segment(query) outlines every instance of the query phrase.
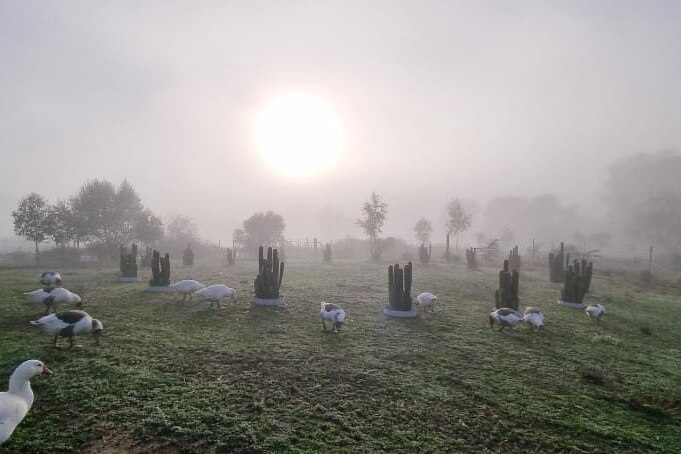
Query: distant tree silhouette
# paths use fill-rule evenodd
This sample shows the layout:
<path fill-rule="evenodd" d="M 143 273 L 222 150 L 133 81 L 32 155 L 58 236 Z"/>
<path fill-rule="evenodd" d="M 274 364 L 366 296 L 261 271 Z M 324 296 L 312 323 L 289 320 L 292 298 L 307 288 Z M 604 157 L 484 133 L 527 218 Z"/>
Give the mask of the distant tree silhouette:
<path fill-rule="evenodd" d="M 356 220 L 356 225 L 360 226 L 364 232 L 369 237 L 370 247 L 370 252 L 372 260 L 376 261 L 380 260 L 383 246 L 379 236 L 382 232 L 382 228 L 387 218 L 387 210 L 388 204 L 381 201 L 380 195 L 372 191 L 370 201 L 364 203 L 363 208 L 364 217 Z"/>
<path fill-rule="evenodd" d="M 283 239 L 283 233 L 285 229 L 285 222 L 282 216 L 271 211 L 255 213 L 243 222 L 242 227 L 235 230 L 233 236 L 234 242 L 242 247 L 248 255 L 255 255 L 259 246 L 277 246 Z"/>
<path fill-rule="evenodd" d="M 34 242 L 35 246 L 36 262 L 36 266 L 40 266 L 39 248 L 39 244 L 47 239 L 49 228 L 47 221 L 49 213 L 49 208 L 45 199 L 37 193 L 31 193 L 20 201 L 17 209 L 12 212 L 14 220 L 14 230 L 16 234 Z"/>
<path fill-rule="evenodd" d="M 425 218 L 420 218 L 414 227 L 414 231 L 416 239 L 421 243 L 425 244 L 429 242 L 431 234 L 433 230 L 432 223 Z"/>
<path fill-rule="evenodd" d="M 459 199 L 454 198 L 447 204 L 447 211 L 448 219 L 446 225 L 447 234 L 449 235 L 454 234 L 455 238 L 455 248 L 458 247 L 459 234 L 465 232 L 471 225 L 471 216 L 464 208 Z"/>

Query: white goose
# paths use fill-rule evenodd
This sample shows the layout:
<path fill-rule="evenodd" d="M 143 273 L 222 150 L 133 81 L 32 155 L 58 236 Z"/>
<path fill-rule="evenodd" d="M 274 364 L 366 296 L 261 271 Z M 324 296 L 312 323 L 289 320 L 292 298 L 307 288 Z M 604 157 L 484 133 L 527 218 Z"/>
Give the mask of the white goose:
<path fill-rule="evenodd" d="M 437 296 L 433 295 L 433 294 L 428 292 L 424 292 L 417 296 L 416 303 L 420 306 L 424 307 L 424 311 L 430 308 L 431 312 L 435 312 L 434 311 L 435 304 L 437 300 Z"/>
<path fill-rule="evenodd" d="M 60 287 L 62 284 L 62 279 L 59 273 L 55 272 L 44 272 L 38 277 L 38 282 L 48 288 Z"/>
<path fill-rule="evenodd" d="M 58 337 L 69 337 L 70 347 L 74 347 L 74 337 L 83 334 L 91 333 L 95 339 L 95 344 L 99 346 L 99 340 L 103 332 L 103 325 L 100 320 L 94 319 L 86 312 L 78 310 L 69 310 L 45 316 L 35 321 L 29 322 L 33 325 L 38 327 L 43 331 L 54 336 L 54 346 L 58 349 Z"/>
<path fill-rule="evenodd" d="M 326 332 L 326 326 L 325 321 L 332 321 L 332 332 L 340 332 L 342 326 L 345 320 L 346 316 L 345 312 L 342 308 L 331 303 L 321 302 L 320 307 L 320 317 L 322 322 L 323 328 Z"/>
<path fill-rule="evenodd" d="M 195 280 L 182 280 L 175 283 L 169 285 L 169 287 L 173 293 L 178 293 L 183 295 L 182 302 L 186 301 L 188 295 L 190 301 L 193 296 L 194 292 L 204 288 L 206 286 Z"/>
<path fill-rule="evenodd" d="M 224 284 L 214 284 L 196 291 L 196 294 L 204 300 L 211 302 L 211 307 L 214 302 L 220 309 L 220 300 L 230 298 L 233 302 L 237 302 L 237 293 L 235 289 L 231 288 Z"/>
<path fill-rule="evenodd" d="M 507 326 L 512 328 L 523 322 L 524 319 L 523 314 L 515 310 L 508 308 L 499 308 L 492 312 L 489 317 L 490 324 L 490 328 L 493 328 L 495 323 L 500 324 L 500 332 Z"/>
<path fill-rule="evenodd" d="M 524 321 L 528 323 L 533 327 L 540 329 L 544 329 L 544 326 L 546 318 L 545 314 L 541 310 L 531 307 L 527 307 L 524 312 Z"/>
<path fill-rule="evenodd" d="M 25 417 L 32 406 L 34 400 L 34 396 L 30 384 L 30 379 L 37 375 L 49 375 L 53 372 L 40 361 L 36 360 L 29 360 L 24 362 L 15 369 L 9 380 L 9 388 L 7 392 L 0 392 L 0 445 L 6 442 L 10 437 L 15 429 Z"/>
<path fill-rule="evenodd" d="M 82 307 L 82 300 L 79 295 L 61 287 L 40 289 L 25 293 L 28 301 L 34 304 L 42 304 L 46 306 L 46 310 L 45 314 L 49 313 L 51 307 L 56 313 L 56 305 L 60 303 L 72 305 L 76 305 L 78 307 Z"/>
<path fill-rule="evenodd" d="M 605 309 L 603 305 L 601 304 L 597 304 L 595 305 L 590 305 L 586 307 L 585 312 L 587 316 L 591 318 L 595 318 L 597 323 L 601 323 L 600 322 L 601 317 L 605 314 Z"/>

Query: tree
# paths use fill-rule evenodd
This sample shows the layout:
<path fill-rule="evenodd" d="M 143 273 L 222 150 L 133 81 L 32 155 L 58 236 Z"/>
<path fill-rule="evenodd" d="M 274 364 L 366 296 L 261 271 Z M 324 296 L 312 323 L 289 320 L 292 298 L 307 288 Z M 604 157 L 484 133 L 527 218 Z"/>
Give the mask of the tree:
<path fill-rule="evenodd" d="M 631 225 L 631 233 L 634 237 L 645 241 L 651 244 L 662 247 L 666 251 L 676 255 L 681 249 L 681 196 L 669 193 L 653 196 L 635 208 L 633 214 L 633 221 Z"/>
<path fill-rule="evenodd" d="M 119 238 L 119 242 L 124 242 L 131 239 L 134 234 L 135 221 L 137 221 L 143 210 L 139 196 L 127 180 L 124 180 L 119 186 L 115 194 L 113 202 L 116 218 L 118 221 L 117 231 Z"/>
<path fill-rule="evenodd" d="M 116 217 L 115 203 L 116 191 L 114 186 L 109 182 L 95 179 L 85 182 L 72 201 L 72 207 L 81 222 L 81 236 L 98 243 L 113 247 L 119 245 L 119 237 L 118 233 L 120 220 Z"/>
<path fill-rule="evenodd" d="M 372 260 L 376 261 L 380 260 L 382 249 L 382 245 L 379 236 L 382 232 L 382 228 L 387 218 L 387 203 L 382 202 L 379 195 L 374 192 L 372 192 L 370 201 L 364 203 L 363 207 L 364 217 L 356 220 L 356 225 L 360 226 L 364 232 L 369 237 L 370 247 L 370 252 Z"/>
<path fill-rule="evenodd" d="M 414 227 L 415 236 L 420 243 L 424 244 L 429 242 L 431 234 L 433 230 L 432 223 L 428 220 L 424 218 L 420 218 Z"/>
<path fill-rule="evenodd" d="M 167 226 L 167 235 L 170 240 L 181 245 L 189 244 L 197 238 L 197 232 L 198 230 L 194 221 L 189 217 L 182 215 L 175 215 L 170 220 Z"/>
<path fill-rule="evenodd" d="M 660 204 L 665 198 L 670 202 L 669 195 L 681 196 L 681 154 L 670 152 L 660 152 L 658 153 L 645 153 L 634 155 L 617 161 L 609 168 L 609 175 L 605 183 L 605 200 L 608 204 L 610 210 L 609 217 L 612 223 L 612 228 L 629 236 L 641 239 L 639 232 L 641 211 L 648 200 L 652 200 L 655 204 Z M 662 209 L 658 205 L 656 209 Z"/>
<path fill-rule="evenodd" d="M 20 201 L 18 208 L 11 213 L 14 219 L 14 230 L 16 234 L 34 242 L 35 246 L 36 262 L 36 266 L 40 266 L 39 253 L 39 243 L 46 241 L 48 226 L 46 221 L 49 213 L 49 209 L 47 203 L 43 197 L 36 193 L 31 193 Z"/>
<path fill-rule="evenodd" d="M 455 237 L 455 247 L 458 247 L 459 234 L 466 231 L 471 226 L 471 215 L 465 210 L 460 201 L 461 200 L 455 198 L 450 201 L 447 206 L 448 221 L 447 221 L 446 226 L 447 234 L 449 235 L 453 233 Z"/>
<path fill-rule="evenodd" d="M 254 253 L 260 245 L 266 246 L 270 245 L 274 246 L 280 244 L 283 239 L 283 233 L 285 229 L 285 222 L 282 216 L 271 211 L 264 212 L 259 212 L 254 214 L 243 222 L 242 227 L 235 230 L 233 236 L 234 241 L 242 247 L 249 253 Z"/>
<path fill-rule="evenodd" d="M 109 181 L 96 179 L 87 182 L 81 187 L 76 196 L 72 198 L 71 204 L 74 215 L 76 234 L 78 241 L 82 238 L 87 238 L 92 241 L 104 245 L 111 250 L 132 239 L 134 225 L 143 210 L 139 197 L 130 184 L 125 180 L 119 185 L 118 189 Z"/>
<path fill-rule="evenodd" d="M 515 233 L 515 238 L 531 238 L 548 244 L 557 238 L 568 238 L 574 233 L 574 226 L 586 223 L 580 216 L 575 206 L 564 205 L 555 195 L 547 194 L 532 198 L 520 197 L 501 197 L 493 199 L 487 203 L 483 216 L 483 223 L 484 231 L 495 236 L 499 236 L 504 228 L 508 228 Z"/>
<path fill-rule="evenodd" d="M 70 211 L 70 215 L 69 226 L 72 231 L 73 239 L 76 248 L 80 248 L 81 241 L 86 239 L 89 231 L 86 218 L 83 212 L 79 211 L 78 202 L 79 204 L 78 195 L 70 197 L 68 204 Z"/>
<path fill-rule="evenodd" d="M 145 209 L 138 213 L 134 220 L 133 229 L 133 236 L 138 240 L 147 244 L 155 243 L 163 238 L 164 232 L 164 226 L 162 220 L 151 212 L 149 209 Z"/>
<path fill-rule="evenodd" d="M 73 213 L 69 205 L 64 201 L 59 201 L 55 205 L 48 207 L 48 214 L 46 220 L 46 234 L 49 235 L 56 245 L 63 247 L 65 247 L 68 241 L 73 240 L 75 230 L 72 224 Z"/>

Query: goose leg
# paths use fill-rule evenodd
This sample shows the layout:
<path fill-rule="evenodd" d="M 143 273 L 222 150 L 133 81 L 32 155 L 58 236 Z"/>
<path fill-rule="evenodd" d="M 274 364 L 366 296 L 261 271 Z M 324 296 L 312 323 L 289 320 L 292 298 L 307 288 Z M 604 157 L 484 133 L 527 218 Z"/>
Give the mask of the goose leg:
<path fill-rule="evenodd" d="M 322 317 L 321 320 L 323 327 L 324 331 L 328 331 L 327 330 L 324 319 Z"/>
<path fill-rule="evenodd" d="M 55 348 L 59 348 L 58 343 L 58 341 L 59 335 L 55 335 L 53 342 L 54 349 Z"/>
<path fill-rule="evenodd" d="M 73 336 L 69 336 L 69 345 L 72 349 L 74 346 L 74 340 Z"/>

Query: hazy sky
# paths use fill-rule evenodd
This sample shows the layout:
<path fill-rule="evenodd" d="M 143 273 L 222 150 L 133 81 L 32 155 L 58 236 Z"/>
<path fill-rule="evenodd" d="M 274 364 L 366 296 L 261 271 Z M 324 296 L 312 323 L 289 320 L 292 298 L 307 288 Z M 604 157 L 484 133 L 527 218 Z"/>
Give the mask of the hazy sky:
<path fill-rule="evenodd" d="M 117 183 L 127 177 L 146 205 L 159 214 L 184 213 L 195 218 L 204 237 L 225 241 L 244 218 L 258 210 L 274 209 L 286 217 L 288 237 L 323 236 L 320 227 L 349 225 L 373 189 L 383 195 L 392 210 L 385 232 L 411 238 L 411 227 L 422 214 L 433 219 L 440 234 L 446 200 L 454 196 L 485 201 L 496 196 L 554 193 L 570 203 L 583 203 L 594 210 L 609 162 L 631 153 L 681 148 L 681 1 L 431 1 L 241 1 L 201 2 L 141 1 L 89 2 L 0 0 L 0 236 L 12 234 L 11 211 L 21 197 L 34 190 L 54 202 L 71 194 L 88 178 L 104 178 Z M 313 179 L 291 180 L 272 173 L 255 152 L 253 126 L 255 116 L 271 98 L 294 90 L 316 93 L 337 108 L 344 139 L 340 165 Z M 340 213 L 330 213 L 326 206 L 334 206 Z"/>

